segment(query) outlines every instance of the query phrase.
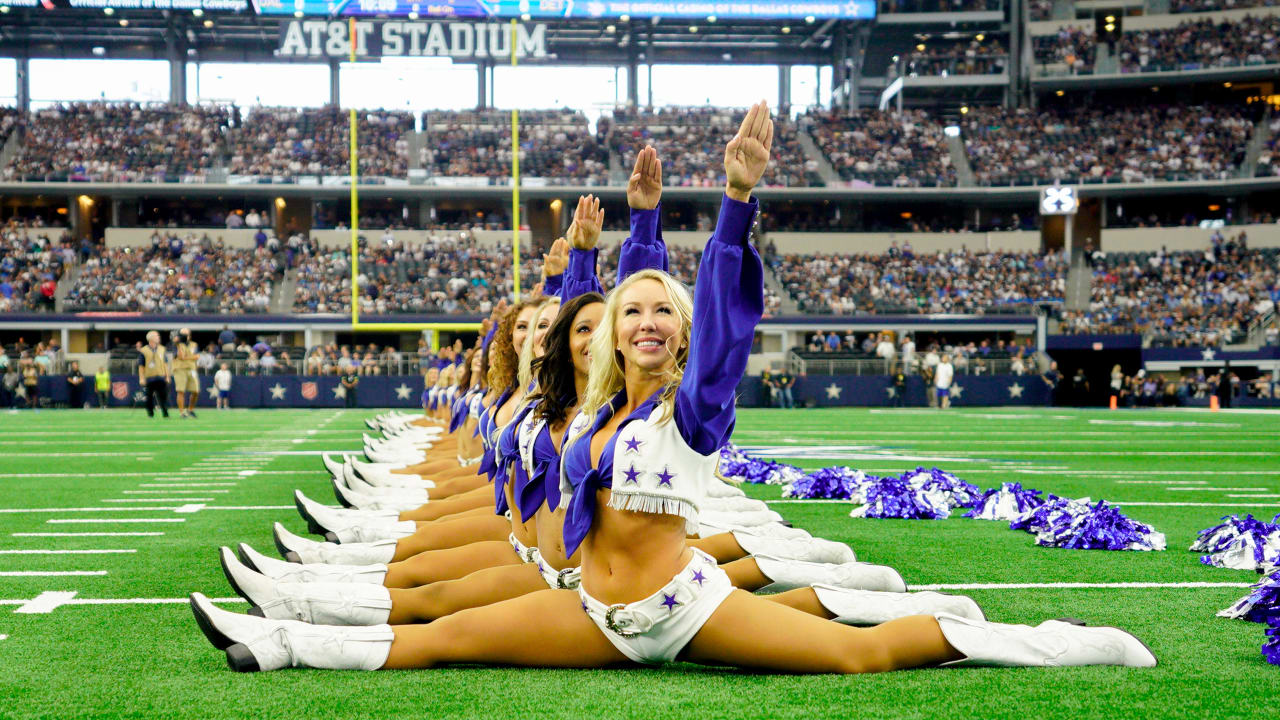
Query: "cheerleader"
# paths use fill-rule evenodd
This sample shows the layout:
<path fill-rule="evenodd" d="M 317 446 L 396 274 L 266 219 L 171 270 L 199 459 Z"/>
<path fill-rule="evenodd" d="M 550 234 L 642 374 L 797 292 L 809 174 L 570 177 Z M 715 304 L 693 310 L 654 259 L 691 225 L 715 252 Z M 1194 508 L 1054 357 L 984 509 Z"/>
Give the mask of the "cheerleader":
<path fill-rule="evenodd" d="M 192 596 L 192 608 L 203 632 L 237 670 L 266 670 L 294 666 L 346 669 L 424 668 L 457 662 L 546 667 L 605 667 L 625 660 L 655 665 L 676 660 L 786 672 L 861 673 L 954 663 L 1042 666 L 1095 665 L 1154 666 L 1156 658 L 1140 641 L 1122 630 L 1049 621 L 1035 627 L 999 624 L 942 613 L 904 617 L 868 629 L 843 626 L 734 589 L 726 573 L 706 554 L 687 545 L 686 535 L 697 526 L 698 504 L 714 479 L 717 451 L 733 429 L 735 387 L 745 368 L 755 327 L 764 306 L 760 258 L 747 241 L 757 205 L 750 193 L 768 164 L 773 128 L 764 102 L 752 107 L 725 153 L 726 190 L 715 231 L 704 253 L 695 298 L 662 271 L 646 270 L 634 274 L 612 292 L 590 344 L 591 366 L 582 409 L 566 430 L 560 488 L 569 497 L 564 526 L 565 552 L 583 551 L 579 590 L 548 590 L 457 613 L 427 625 L 332 627 L 238 615 L 220 610 L 198 593 Z"/>

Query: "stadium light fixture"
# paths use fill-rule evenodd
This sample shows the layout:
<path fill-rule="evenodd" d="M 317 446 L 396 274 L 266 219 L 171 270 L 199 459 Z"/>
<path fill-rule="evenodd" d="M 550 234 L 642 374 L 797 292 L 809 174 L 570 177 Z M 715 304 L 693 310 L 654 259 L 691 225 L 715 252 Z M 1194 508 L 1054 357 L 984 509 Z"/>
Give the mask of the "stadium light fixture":
<path fill-rule="evenodd" d="M 966 104 L 965 106 L 961 106 L 960 111 L 961 114 L 964 115 L 968 114 L 969 110 L 969 108 Z"/>
<path fill-rule="evenodd" d="M 104 14 L 108 16 L 114 15 L 115 11 L 114 8 L 108 6 L 103 8 Z"/>
<path fill-rule="evenodd" d="M 212 28 L 214 25 L 214 21 L 211 19 L 206 19 L 203 24 L 205 28 Z"/>
<path fill-rule="evenodd" d="M 551 201 L 550 205 L 550 209 L 554 212 L 560 212 L 563 206 L 563 203 L 561 199 L 557 198 Z"/>
<path fill-rule="evenodd" d="M 121 18 L 118 22 L 121 27 L 128 27 L 129 23 L 129 19 Z"/>
<path fill-rule="evenodd" d="M 1224 82 L 1223 85 L 1224 88 L 1230 88 L 1232 87 L 1232 83 L 1230 82 Z"/>
<path fill-rule="evenodd" d="M 283 197 L 276 197 L 274 203 L 277 210 L 281 210 L 285 208 L 286 202 Z"/>
<path fill-rule="evenodd" d="M 408 18 L 411 20 L 416 20 L 420 17 L 419 16 L 418 12 L 414 11 L 410 11 L 412 12 L 408 13 Z"/>
<path fill-rule="evenodd" d="M 810 15 L 805 17 L 805 22 L 808 24 L 812 24 L 816 22 L 816 17 L 812 15 Z"/>
<path fill-rule="evenodd" d="M 294 17 L 297 18 L 302 18 L 304 15 L 303 11 L 299 10 L 298 10 L 294 12 Z"/>
<path fill-rule="evenodd" d="M 529 13 L 522 13 L 521 16 L 521 20 L 525 22 L 529 22 L 532 18 L 531 14 Z"/>
<path fill-rule="evenodd" d="M 2 5 L 4 6 L 0 6 L 0 14 L 8 14 L 10 11 L 10 7 L 6 5 Z"/>
<path fill-rule="evenodd" d="M 687 28 L 689 32 L 695 34 L 699 31 L 698 30 L 697 26 L 691 25 Z"/>
<path fill-rule="evenodd" d="M 1057 95 L 1055 96 L 1061 97 L 1065 95 L 1065 92 L 1062 90 L 1057 90 L 1055 94 Z"/>
<path fill-rule="evenodd" d="M 92 54 L 99 57 L 104 56 L 106 52 L 105 47 L 101 46 L 94 46 L 92 49 Z"/>
<path fill-rule="evenodd" d="M 1221 206 L 1218 204 L 1210 204 L 1207 209 L 1211 212 L 1217 212 L 1221 210 Z"/>
<path fill-rule="evenodd" d="M 781 27 L 781 32 L 784 34 L 788 34 L 791 32 L 791 28 L 789 26 L 785 25 Z"/>
<path fill-rule="evenodd" d="M 920 52 L 923 52 L 926 48 L 925 44 L 921 43 L 916 45 L 916 50 Z"/>
<path fill-rule="evenodd" d="M 718 20 L 716 15 L 710 15 L 708 16 L 707 17 L 707 22 L 710 23 L 714 23 Z"/>
<path fill-rule="evenodd" d="M 204 13 L 203 9 L 199 8 L 194 8 L 192 11 L 192 15 L 197 18 L 202 17 Z"/>
<path fill-rule="evenodd" d="M 605 31 L 608 34 L 612 34 L 616 33 L 616 26 L 612 24 L 606 26 Z"/>
<path fill-rule="evenodd" d="M 1116 19 L 1117 18 L 1113 15 L 1108 15 L 1104 18 L 1106 23 L 1114 23 Z"/>
<path fill-rule="evenodd" d="M 985 39 L 985 35 L 981 33 L 980 33 L 975 36 L 975 40 L 978 42 L 983 42 Z"/>
<path fill-rule="evenodd" d="M 1115 23 L 1107 23 L 1103 28 L 1108 32 L 1113 32 L 1116 28 Z"/>
<path fill-rule="evenodd" d="M 959 127 L 955 125 L 949 125 L 944 128 L 944 135 L 947 137 L 959 137 L 961 132 Z"/>
<path fill-rule="evenodd" d="M 620 22 L 626 23 L 630 21 L 630 16 L 626 14 L 622 14 L 619 18 Z"/>
<path fill-rule="evenodd" d="M 900 213 L 900 217 L 903 219 L 910 219 L 914 216 L 910 211 L 905 211 Z"/>

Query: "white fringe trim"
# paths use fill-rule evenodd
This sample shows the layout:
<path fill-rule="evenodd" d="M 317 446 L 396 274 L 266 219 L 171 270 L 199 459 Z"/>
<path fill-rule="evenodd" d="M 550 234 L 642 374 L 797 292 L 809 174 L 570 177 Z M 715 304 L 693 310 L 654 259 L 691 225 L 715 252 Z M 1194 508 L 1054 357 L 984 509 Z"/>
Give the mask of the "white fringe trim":
<path fill-rule="evenodd" d="M 614 488 L 607 506 L 614 509 L 652 514 L 676 515 L 685 519 L 688 534 L 697 534 L 699 509 L 690 501 L 675 497 L 637 492 L 621 492 Z"/>

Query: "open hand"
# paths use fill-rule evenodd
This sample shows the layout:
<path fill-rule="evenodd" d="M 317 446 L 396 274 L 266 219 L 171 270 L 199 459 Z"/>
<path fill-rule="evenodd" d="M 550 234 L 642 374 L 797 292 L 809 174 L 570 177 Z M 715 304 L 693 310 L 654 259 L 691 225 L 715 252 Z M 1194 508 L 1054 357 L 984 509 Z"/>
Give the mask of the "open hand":
<path fill-rule="evenodd" d="M 736 135 L 726 146 L 724 164 L 727 180 L 725 195 L 746 203 L 750 198 L 750 194 L 761 178 L 769 162 L 773 136 L 773 122 L 770 117 L 767 101 L 761 101 L 750 108 Z"/>
<path fill-rule="evenodd" d="M 627 199 L 630 208 L 644 210 L 655 209 L 660 202 L 662 190 L 662 182 L 661 163 L 653 146 L 647 146 L 637 154 L 633 171 L 627 184 Z"/>
<path fill-rule="evenodd" d="M 600 206 L 600 200 L 591 195 L 580 197 L 572 222 L 566 234 L 567 239 L 571 247 L 578 250 L 590 250 L 595 247 L 602 230 L 604 214 Z"/>
<path fill-rule="evenodd" d="M 565 238 L 561 237 L 554 241 L 548 253 L 543 255 L 543 277 L 550 277 L 563 274 L 567 268 L 568 262 L 568 244 Z"/>

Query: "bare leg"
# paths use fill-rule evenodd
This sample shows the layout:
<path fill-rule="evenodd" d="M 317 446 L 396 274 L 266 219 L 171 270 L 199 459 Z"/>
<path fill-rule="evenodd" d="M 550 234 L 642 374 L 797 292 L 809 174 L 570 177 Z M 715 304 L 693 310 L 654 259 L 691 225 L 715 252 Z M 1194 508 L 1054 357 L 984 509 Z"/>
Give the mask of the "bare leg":
<path fill-rule="evenodd" d="M 867 673 L 934 665 L 964 658 L 946 640 L 935 618 L 925 615 L 902 618 L 871 628 L 856 628 L 840 625 L 743 592 L 735 592 L 725 600 L 682 653 L 682 659 L 703 664 L 728 665 L 794 673 Z"/>
<path fill-rule="evenodd" d="M 397 543 L 393 560 L 403 560 L 424 552 L 449 548 L 454 548 L 478 542 L 493 540 L 504 540 L 511 534 L 511 523 L 504 517 L 492 514 L 483 516 L 457 519 L 421 525 L 414 534 L 400 539 Z"/>
<path fill-rule="evenodd" d="M 627 660 L 609 641 L 582 610 L 578 594 L 569 590 L 544 590 L 500 603 L 459 612 L 426 625 L 394 626 L 395 638 L 383 669 L 425 668 L 450 663 L 475 663 L 539 667 L 596 668 L 623 662 Z"/>
<path fill-rule="evenodd" d="M 390 590 L 392 606 L 388 623 L 394 625 L 430 622 L 463 610 L 488 605 L 546 589 L 547 584 L 534 565 L 523 563 L 519 565 L 507 565 L 480 570 L 460 579 L 434 583 L 416 588 Z"/>
<path fill-rule="evenodd" d="M 492 507 L 494 502 L 492 492 L 485 487 L 464 495 L 439 501 L 430 502 L 416 509 L 400 513 L 398 520 L 430 521 L 436 520 L 445 516 L 485 506 Z"/>
<path fill-rule="evenodd" d="M 431 551 L 414 556 L 406 560 L 389 564 L 388 571 L 383 583 L 387 588 L 410 588 L 441 581 L 461 578 L 481 569 L 498 566 L 519 564 L 523 562 L 515 553 L 510 543 L 503 541 L 487 541 L 450 549 Z"/>
<path fill-rule="evenodd" d="M 435 478 L 436 487 L 430 491 L 434 499 L 445 499 L 455 497 L 482 488 L 488 488 L 489 482 L 487 477 L 477 476 L 474 472 L 456 477 Z"/>
<path fill-rule="evenodd" d="M 721 533 L 716 535 L 698 539 L 691 539 L 687 541 L 688 545 L 702 550 L 713 557 L 719 563 L 726 563 L 746 557 L 750 554 L 738 544 L 731 533 Z"/>

